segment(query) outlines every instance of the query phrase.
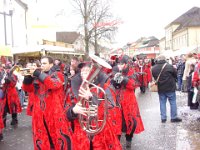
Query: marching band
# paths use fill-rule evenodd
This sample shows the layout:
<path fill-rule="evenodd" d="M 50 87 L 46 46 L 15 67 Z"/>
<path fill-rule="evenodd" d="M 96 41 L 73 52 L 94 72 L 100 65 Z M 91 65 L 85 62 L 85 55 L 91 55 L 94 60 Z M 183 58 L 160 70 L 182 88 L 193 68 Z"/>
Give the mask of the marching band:
<path fill-rule="evenodd" d="M 90 61 L 79 62 L 78 58 L 73 57 L 69 65 L 64 64 L 61 60 L 57 59 L 53 60 L 50 56 L 43 56 L 40 61 L 36 61 L 25 68 L 20 68 L 16 65 L 12 67 L 8 65 L 1 67 L 0 74 L 1 83 L 0 94 L 0 140 L 3 140 L 3 130 L 6 126 L 6 114 L 10 113 L 12 117 L 11 125 L 16 126 L 18 123 L 17 114 L 22 111 L 19 98 L 15 87 L 17 80 L 16 72 L 21 73 L 24 78 L 22 86 L 22 90 L 26 92 L 28 96 L 28 100 L 27 115 L 32 116 L 32 127 L 34 150 L 62 150 L 95 150 L 99 149 L 116 150 L 121 150 L 122 148 L 120 141 L 123 132 L 125 133 L 126 141 L 126 147 L 131 147 L 131 142 L 134 134 L 138 134 L 144 131 L 144 126 L 135 94 L 135 89 L 140 88 L 143 94 L 151 79 L 151 63 L 148 59 L 144 58 L 131 59 L 130 57 L 119 51 L 119 55 L 111 56 L 110 60 L 105 60 L 95 55 L 90 55 Z"/>

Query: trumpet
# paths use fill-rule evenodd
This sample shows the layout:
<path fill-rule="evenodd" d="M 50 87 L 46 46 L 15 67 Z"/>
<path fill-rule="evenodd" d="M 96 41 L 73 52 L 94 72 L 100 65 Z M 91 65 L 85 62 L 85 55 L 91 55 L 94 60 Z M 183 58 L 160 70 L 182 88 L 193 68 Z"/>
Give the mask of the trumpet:
<path fill-rule="evenodd" d="M 20 68 L 20 71 L 23 76 L 27 76 L 31 75 L 32 76 L 34 71 L 37 69 L 41 69 L 40 70 L 42 69 L 39 67 L 37 68 Z"/>
<path fill-rule="evenodd" d="M 30 71 L 30 68 L 20 68 L 20 71 Z"/>

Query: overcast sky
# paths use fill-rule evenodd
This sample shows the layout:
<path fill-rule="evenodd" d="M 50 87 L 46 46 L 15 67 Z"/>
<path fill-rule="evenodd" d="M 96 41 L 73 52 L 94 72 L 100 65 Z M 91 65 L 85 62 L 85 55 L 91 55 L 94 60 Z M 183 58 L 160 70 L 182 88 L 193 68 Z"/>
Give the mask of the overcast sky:
<path fill-rule="evenodd" d="M 114 0 L 114 11 L 122 18 L 124 23 L 120 26 L 119 31 L 116 37 L 117 45 L 122 45 L 127 43 L 128 42 L 132 42 L 138 39 L 143 36 L 147 37 L 151 36 L 155 36 L 159 39 L 165 36 L 165 32 L 164 28 L 171 22 L 190 9 L 195 6 L 200 8 L 200 0 L 122 0 Z"/>
<path fill-rule="evenodd" d="M 190 9 L 195 6 L 200 8 L 200 0 L 112 0 L 112 10 L 114 15 L 122 19 L 123 23 L 119 25 L 119 30 L 116 36 L 116 42 L 114 43 L 114 47 L 120 47 L 124 45 L 129 42 L 133 42 L 142 37 L 156 36 L 159 39 L 165 36 L 165 32 L 164 28 L 171 22 L 184 13 Z M 78 29 L 78 26 L 81 20 L 76 14 L 71 5 L 70 0 L 37 0 L 42 4 L 46 5 L 47 7 L 42 6 L 41 8 L 37 8 L 39 14 L 49 21 L 52 16 L 56 16 L 53 13 L 61 8 L 64 8 L 65 18 L 61 17 L 57 17 L 56 23 L 64 27 L 59 30 L 67 30 L 69 31 Z M 45 14 L 50 13 L 47 15 Z"/>

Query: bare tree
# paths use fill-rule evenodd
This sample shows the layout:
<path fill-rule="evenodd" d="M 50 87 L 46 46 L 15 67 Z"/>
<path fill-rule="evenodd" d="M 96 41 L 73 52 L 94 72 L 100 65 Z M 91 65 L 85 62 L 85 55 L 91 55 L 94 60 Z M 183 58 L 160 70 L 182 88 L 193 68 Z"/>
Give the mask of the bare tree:
<path fill-rule="evenodd" d="M 117 30 L 117 27 L 118 21 L 114 20 L 112 15 L 110 11 L 110 6 L 108 2 L 108 0 L 71 0 L 74 2 L 74 6 L 79 13 L 83 19 L 85 39 L 85 46 L 86 54 L 89 54 L 89 42 L 94 43 L 95 51 L 95 53 L 98 53 L 98 41 L 101 39 L 108 39 L 110 40 L 114 35 Z"/>
<path fill-rule="evenodd" d="M 108 2 L 104 2 L 102 3 L 98 3 L 94 12 L 94 17 L 92 21 L 93 21 L 95 26 L 94 27 L 93 29 L 95 31 L 92 33 L 91 40 L 94 41 L 95 53 L 99 53 L 98 48 L 98 41 L 101 40 L 112 40 L 118 28 L 118 26 L 119 20 L 115 19 L 114 21 L 113 17 L 114 18 L 111 12 L 110 11 L 110 6 Z"/>

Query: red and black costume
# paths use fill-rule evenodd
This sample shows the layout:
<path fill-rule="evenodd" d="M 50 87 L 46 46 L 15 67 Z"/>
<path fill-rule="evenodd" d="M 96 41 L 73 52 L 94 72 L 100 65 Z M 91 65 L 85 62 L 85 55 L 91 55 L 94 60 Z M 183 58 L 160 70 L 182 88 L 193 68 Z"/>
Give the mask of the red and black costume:
<path fill-rule="evenodd" d="M 3 118 L 4 108 L 5 106 L 4 93 L 2 89 L 2 88 L 1 86 L 0 93 L 0 142 L 3 138 L 3 132 L 2 134 L 4 126 Z M 4 72 L 3 68 L 0 68 L 0 84 L 1 82 L 1 81 L 5 72 Z"/>
<path fill-rule="evenodd" d="M 145 66 L 144 60 L 139 60 L 138 65 L 139 70 L 138 68 L 140 75 L 140 79 L 139 77 L 141 84 L 143 84 L 146 88 L 148 81 L 147 74 L 146 70 L 147 72 L 146 64 Z"/>
<path fill-rule="evenodd" d="M 193 72 L 191 68 L 189 79 L 190 78 L 192 78 L 191 81 L 192 81 L 192 85 L 190 85 L 190 83 L 187 84 L 191 86 L 189 87 L 188 85 L 188 88 L 196 88 L 198 90 L 196 98 L 196 102 L 194 104 L 192 101 L 193 95 L 194 97 L 194 91 L 191 99 L 191 100 L 188 100 L 188 104 L 190 107 L 190 109 L 199 109 L 200 111 L 200 63 L 198 63 L 195 72 L 194 70 L 194 75 L 192 72 Z M 191 94 L 190 95 L 188 94 L 189 95 L 188 98 L 189 99 L 189 97 Z M 193 76 L 191 75 L 193 74 Z"/>
<path fill-rule="evenodd" d="M 13 116 L 12 117 L 11 125 L 16 125 L 18 122 L 17 117 L 17 113 L 21 113 L 22 111 L 22 110 L 19 97 L 17 91 L 16 86 L 15 88 L 17 81 L 17 76 L 13 74 L 13 70 L 8 69 L 5 73 L 6 73 L 5 82 L 3 85 L 2 89 L 4 94 L 4 99 L 3 97 L 5 104 L 3 117 L 4 121 L 4 125 L 6 126 L 6 119 L 7 113 L 9 113 Z"/>
<path fill-rule="evenodd" d="M 144 71 L 147 75 L 147 84 L 152 81 L 152 77 L 151 68 L 151 62 L 149 61 L 147 62 L 145 62 L 144 65 Z"/>
<path fill-rule="evenodd" d="M 63 104 L 63 99 L 64 95 L 63 88 L 64 78 L 62 73 L 51 70 L 44 73 L 37 70 L 32 74 L 35 76 L 34 78 L 30 76 L 25 76 L 24 80 L 23 85 L 24 90 L 34 93 L 34 97 L 33 101 L 34 105 L 32 115 L 32 128 L 33 134 L 34 150 L 48 150 L 52 149 L 59 150 L 71 150 L 72 148 L 71 133 L 71 129 L 67 122 L 66 118 L 62 104 Z"/>
<path fill-rule="evenodd" d="M 121 83 L 118 83 L 114 80 L 111 81 L 112 83 L 115 87 L 116 88 L 117 100 L 120 104 L 121 105 L 122 121 L 122 131 L 125 132 L 126 132 L 126 139 L 127 141 L 131 141 L 134 133 L 137 134 L 145 130 L 144 129 L 144 128 L 137 101 L 135 96 L 134 89 L 138 87 L 139 85 L 138 81 L 137 76 L 132 68 L 128 65 L 122 70 L 121 74 L 123 77 L 123 81 L 122 79 Z M 121 63 L 123 63 L 127 64 L 128 59 L 127 57 L 129 56 L 124 55 L 121 61 Z M 120 72 L 118 66 L 115 66 L 113 69 L 113 74 L 115 74 Z"/>
<path fill-rule="evenodd" d="M 26 89 L 26 85 L 23 84 L 22 87 L 23 90 L 28 93 L 28 104 L 27 108 L 26 113 L 28 116 L 32 116 L 33 109 L 34 103 L 34 97 L 35 99 L 34 91 L 31 90 L 33 89 L 27 88 Z"/>
<path fill-rule="evenodd" d="M 86 133 L 81 127 L 78 119 L 78 115 L 74 114 L 72 110 L 75 105 L 78 101 L 78 91 L 82 82 L 82 80 L 79 72 L 76 76 L 75 75 L 72 79 L 71 86 L 71 96 L 68 97 L 68 107 L 67 116 L 69 120 L 70 120 L 72 125 L 73 131 L 74 150 L 83 150 L 81 149 L 88 150 L 122 150 L 121 146 L 114 129 L 116 126 L 113 127 L 113 123 L 115 125 L 117 124 L 117 120 L 114 120 L 118 117 L 113 117 L 109 112 L 111 112 L 115 107 L 115 102 L 113 99 L 113 94 L 111 90 L 108 85 L 108 84 L 105 83 L 108 77 L 102 72 L 98 75 L 98 76 L 96 80 L 95 85 L 98 85 L 104 89 L 108 98 L 109 104 L 108 117 L 107 117 L 105 126 L 101 132 L 93 136 L 91 140 Z M 92 100 L 93 103 L 98 105 L 98 109 L 99 111 L 98 116 L 101 120 L 102 119 L 104 110 L 103 106 L 104 102 L 100 102 L 95 98 L 97 97 L 93 95 Z M 102 96 L 100 92 L 98 96 Z M 114 114 L 114 109 L 113 112 Z"/>

